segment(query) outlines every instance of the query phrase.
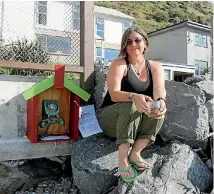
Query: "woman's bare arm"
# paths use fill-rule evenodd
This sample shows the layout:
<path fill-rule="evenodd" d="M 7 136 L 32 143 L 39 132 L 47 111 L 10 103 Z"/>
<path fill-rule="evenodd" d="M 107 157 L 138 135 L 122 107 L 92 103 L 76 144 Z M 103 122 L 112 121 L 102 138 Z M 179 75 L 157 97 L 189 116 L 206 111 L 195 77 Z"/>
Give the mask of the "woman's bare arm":
<path fill-rule="evenodd" d="M 161 98 L 165 99 L 166 97 L 165 80 L 164 70 L 161 64 L 160 64 L 156 62 L 150 62 L 151 66 L 152 75 L 153 81 L 153 99 L 156 100 L 159 98 Z M 160 112 L 154 117 L 158 119 L 164 118 L 164 116 L 166 112 L 166 107 L 165 100 L 160 100 Z"/>
<path fill-rule="evenodd" d="M 129 92 L 125 92 L 121 91 L 121 82 L 126 72 L 126 64 L 124 60 L 122 59 L 117 59 L 113 61 L 108 72 L 107 77 L 107 85 L 112 101 L 116 102 L 129 101 L 130 101 L 129 98 L 130 93 Z"/>
<path fill-rule="evenodd" d="M 131 101 L 131 99 L 129 99 L 130 95 L 132 96 L 132 100 L 135 104 L 136 106 L 136 110 L 139 112 L 146 112 L 148 109 L 147 102 L 145 101 L 152 101 L 151 97 L 140 94 L 133 93 L 121 91 L 121 82 L 124 76 L 127 72 L 127 67 L 125 63 L 126 62 L 121 59 L 116 59 L 118 60 L 113 61 L 107 75 L 107 84 L 108 88 L 112 101 L 116 102 L 120 102 Z"/>
<path fill-rule="evenodd" d="M 155 100 L 162 97 L 163 98 L 165 99 L 166 97 L 165 80 L 164 70 L 161 64 L 153 61 L 150 61 L 151 68 L 153 81 L 153 99 Z"/>

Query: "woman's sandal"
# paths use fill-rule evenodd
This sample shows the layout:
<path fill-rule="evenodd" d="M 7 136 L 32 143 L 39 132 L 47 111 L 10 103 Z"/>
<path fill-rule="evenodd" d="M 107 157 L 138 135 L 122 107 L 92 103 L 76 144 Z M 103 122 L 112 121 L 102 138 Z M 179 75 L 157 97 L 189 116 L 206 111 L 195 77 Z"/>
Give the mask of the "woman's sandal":
<path fill-rule="evenodd" d="M 128 167 L 123 169 L 119 168 L 119 172 L 121 173 L 130 172 L 131 168 L 134 174 L 134 176 L 129 178 L 124 178 L 120 177 L 124 180 L 124 182 L 128 183 L 132 182 L 137 178 L 138 174 L 135 168 L 133 167 L 132 167 L 131 163 Z"/>
<path fill-rule="evenodd" d="M 133 160 L 135 161 L 131 161 L 129 162 L 133 165 L 133 169 L 134 167 L 135 169 L 140 171 L 143 170 L 152 168 L 152 165 L 144 160 Z M 136 164 L 141 164 L 139 163 L 145 164 L 150 166 L 144 167 L 140 167 Z"/>

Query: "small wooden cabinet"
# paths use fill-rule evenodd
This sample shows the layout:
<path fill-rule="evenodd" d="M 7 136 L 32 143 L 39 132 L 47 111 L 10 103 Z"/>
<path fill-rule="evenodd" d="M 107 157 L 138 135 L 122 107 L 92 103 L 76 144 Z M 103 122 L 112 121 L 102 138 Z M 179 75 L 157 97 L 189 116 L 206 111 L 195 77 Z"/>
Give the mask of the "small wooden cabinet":
<path fill-rule="evenodd" d="M 80 99 L 88 102 L 90 95 L 75 84 L 73 83 L 64 76 L 65 70 L 65 66 L 57 65 L 55 67 L 55 75 L 41 82 L 36 84 L 30 88 L 23 92 L 23 96 L 27 103 L 27 135 L 29 139 L 32 143 L 39 143 L 51 141 L 60 141 L 77 140 L 79 132 L 78 126 L 79 120 L 79 111 Z M 45 140 L 43 139 L 48 136 L 56 137 L 56 139 L 50 138 L 52 140 Z M 59 137 L 66 137 L 67 135 L 67 139 L 61 138 Z"/>

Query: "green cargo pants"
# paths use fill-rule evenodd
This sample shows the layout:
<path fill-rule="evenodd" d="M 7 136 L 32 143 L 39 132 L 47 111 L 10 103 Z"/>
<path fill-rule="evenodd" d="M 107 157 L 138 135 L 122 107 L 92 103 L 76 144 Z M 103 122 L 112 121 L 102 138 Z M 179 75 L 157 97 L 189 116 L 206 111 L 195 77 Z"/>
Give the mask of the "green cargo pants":
<path fill-rule="evenodd" d="M 108 136 L 114 138 L 116 138 L 116 144 L 128 143 L 133 144 L 134 144 L 135 140 L 140 139 L 151 139 L 150 144 L 154 142 L 155 140 L 156 135 L 160 129 L 163 123 L 164 119 L 156 119 L 148 117 L 146 113 L 140 113 L 136 111 L 136 107 L 134 103 L 132 102 L 121 102 L 106 107 L 102 109 L 98 109 L 97 114 L 97 118 L 100 126 L 104 133 Z"/>

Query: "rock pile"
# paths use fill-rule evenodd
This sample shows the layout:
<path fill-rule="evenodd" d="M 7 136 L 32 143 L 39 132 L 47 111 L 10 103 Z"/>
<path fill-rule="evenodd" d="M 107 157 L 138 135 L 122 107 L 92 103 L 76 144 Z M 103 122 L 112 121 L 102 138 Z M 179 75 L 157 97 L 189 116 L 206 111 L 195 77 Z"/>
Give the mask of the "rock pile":
<path fill-rule="evenodd" d="M 144 194 L 195 194 L 210 193 L 213 187 L 212 162 L 212 139 L 213 135 L 211 133 L 213 129 L 213 90 L 211 87 L 214 82 L 195 76 L 187 80 L 183 83 L 172 81 L 166 81 L 167 99 L 167 112 L 165 122 L 158 136 L 161 137 L 162 143 L 158 141 L 154 144 L 150 146 L 142 152 L 142 157 L 148 160 L 153 166 L 153 168 L 145 171 L 132 183 L 128 184 L 122 181 L 117 172 L 117 160 L 118 152 L 114 141 L 102 134 L 97 135 L 75 142 L 72 149 L 71 165 L 72 165 L 74 181 L 82 194 L 101 194 L 105 193 L 116 194 L 146 193 Z M 95 73 L 96 79 L 95 93 L 96 105 L 96 109 L 100 106 L 107 89 L 106 84 L 106 74 L 108 69 L 98 66 Z"/>

